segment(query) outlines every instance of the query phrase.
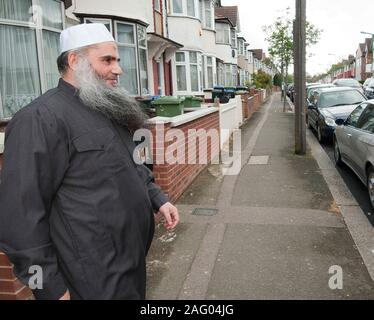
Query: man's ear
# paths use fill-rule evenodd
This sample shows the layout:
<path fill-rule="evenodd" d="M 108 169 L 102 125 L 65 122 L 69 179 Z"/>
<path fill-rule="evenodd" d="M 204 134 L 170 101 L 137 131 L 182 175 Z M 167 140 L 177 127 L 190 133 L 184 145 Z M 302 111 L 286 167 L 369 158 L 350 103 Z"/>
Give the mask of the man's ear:
<path fill-rule="evenodd" d="M 75 53 L 73 52 L 68 55 L 68 62 L 69 68 L 73 70 L 74 71 L 75 71 L 75 67 L 78 61 L 78 55 Z"/>

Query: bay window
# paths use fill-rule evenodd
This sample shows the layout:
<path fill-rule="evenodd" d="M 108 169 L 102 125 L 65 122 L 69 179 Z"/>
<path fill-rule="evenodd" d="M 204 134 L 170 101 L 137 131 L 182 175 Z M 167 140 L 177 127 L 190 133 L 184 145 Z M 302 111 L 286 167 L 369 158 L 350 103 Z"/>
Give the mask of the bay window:
<path fill-rule="evenodd" d="M 120 66 L 123 72 L 119 78 L 119 84 L 123 87 L 132 95 L 143 95 L 148 94 L 147 54 L 146 28 L 144 26 L 126 22 L 114 21 L 115 29 L 115 38 L 117 42 L 120 59 Z"/>
<path fill-rule="evenodd" d="M 0 119 L 11 118 L 16 112 L 49 89 L 57 86 L 59 75 L 56 62 L 59 52 L 59 35 L 64 26 L 62 5 L 60 1 L 50 0 L 1 0 L 0 5 L 0 45 L 2 49 L 0 57 Z"/>
<path fill-rule="evenodd" d="M 240 55 L 244 56 L 245 54 L 244 45 L 244 41 L 242 39 L 238 39 L 238 49 L 239 53 L 238 51 L 239 55 Z"/>
<path fill-rule="evenodd" d="M 231 86 L 233 85 L 232 78 L 232 71 L 231 64 L 224 64 L 225 74 L 225 86 Z"/>
<path fill-rule="evenodd" d="M 200 92 L 202 89 L 202 60 L 200 52 L 190 51 L 180 51 L 175 54 L 176 68 L 177 90 L 179 92 Z"/>
<path fill-rule="evenodd" d="M 193 17 L 197 18 L 198 13 L 197 6 L 197 0 L 172 0 L 171 3 L 172 6 L 171 11 L 173 14 L 182 15 Z"/>
<path fill-rule="evenodd" d="M 232 86 L 236 86 L 238 81 L 238 69 L 236 65 L 232 65 Z"/>
<path fill-rule="evenodd" d="M 212 4 L 211 0 L 199 0 L 200 10 L 200 17 L 203 28 L 213 29 L 213 11 Z"/>
<path fill-rule="evenodd" d="M 234 49 L 235 48 L 237 47 L 236 40 L 236 32 L 234 28 L 231 28 L 231 45 Z"/>
<path fill-rule="evenodd" d="M 230 28 L 228 24 L 222 23 L 216 23 L 216 42 L 220 44 L 226 44 L 230 45 Z"/>
<path fill-rule="evenodd" d="M 225 84 L 224 79 L 224 64 L 221 62 L 217 61 L 217 77 L 218 85 L 223 85 Z"/>
<path fill-rule="evenodd" d="M 206 84 L 207 88 L 213 88 L 214 84 L 214 80 L 213 69 L 214 68 L 213 63 L 213 58 L 208 56 L 207 58 L 206 56 L 206 74 L 207 74 L 206 78 L 207 82 Z"/>

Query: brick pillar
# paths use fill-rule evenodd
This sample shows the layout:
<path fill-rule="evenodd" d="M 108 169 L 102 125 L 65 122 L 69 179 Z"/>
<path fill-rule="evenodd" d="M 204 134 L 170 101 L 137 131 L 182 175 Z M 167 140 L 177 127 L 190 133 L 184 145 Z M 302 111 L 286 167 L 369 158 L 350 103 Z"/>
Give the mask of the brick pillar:
<path fill-rule="evenodd" d="M 25 286 L 16 278 L 14 274 L 12 265 L 4 253 L 0 252 L 0 300 L 29 300 L 33 298 L 32 293 L 29 288 Z"/>
<path fill-rule="evenodd" d="M 242 100 L 243 116 L 243 120 L 246 119 L 248 119 L 250 116 L 249 102 L 248 97 L 249 99 L 248 94 L 245 94 L 241 95 Z"/>

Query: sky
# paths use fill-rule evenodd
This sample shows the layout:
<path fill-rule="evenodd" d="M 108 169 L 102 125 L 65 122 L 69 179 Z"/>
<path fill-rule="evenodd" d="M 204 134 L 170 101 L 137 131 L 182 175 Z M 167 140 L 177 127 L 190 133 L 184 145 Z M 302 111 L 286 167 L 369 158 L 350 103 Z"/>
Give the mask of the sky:
<path fill-rule="evenodd" d="M 372 37 L 369 35 L 364 35 L 360 33 L 362 31 L 374 33 L 374 0 L 307 0 L 307 20 L 323 31 L 318 44 L 311 48 L 312 57 L 307 59 L 307 73 L 314 75 L 318 73 L 326 72 L 332 64 L 340 61 L 344 58 L 347 58 L 349 54 L 355 54 L 360 42 L 363 43 L 366 37 Z M 250 44 L 249 49 L 257 49 L 261 48 L 267 50 L 268 45 L 265 40 L 266 36 L 262 30 L 263 25 L 270 25 L 275 21 L 278 16 L 282 16 L 286 8 L 290 6 L 293 17 L 295 10 L 295 0 L 221 0 L 223 6 L 237 5 L 239 9 L 241 29 L 241 35 L 245 37 Z"/>

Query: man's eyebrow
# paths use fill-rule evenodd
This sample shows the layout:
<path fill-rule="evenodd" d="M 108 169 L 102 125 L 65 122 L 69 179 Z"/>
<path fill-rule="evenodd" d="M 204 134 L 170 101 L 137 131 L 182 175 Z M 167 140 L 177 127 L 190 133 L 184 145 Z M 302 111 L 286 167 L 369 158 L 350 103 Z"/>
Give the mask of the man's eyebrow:
<path fill-rule="evenodd" d="M 102 58 L 100 59 L 105 60 L 116 60 L 118 63 L 120 60 L 121 59 L 114 56 L 110 55 L 105 55 L 100 57 Z"/>

